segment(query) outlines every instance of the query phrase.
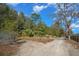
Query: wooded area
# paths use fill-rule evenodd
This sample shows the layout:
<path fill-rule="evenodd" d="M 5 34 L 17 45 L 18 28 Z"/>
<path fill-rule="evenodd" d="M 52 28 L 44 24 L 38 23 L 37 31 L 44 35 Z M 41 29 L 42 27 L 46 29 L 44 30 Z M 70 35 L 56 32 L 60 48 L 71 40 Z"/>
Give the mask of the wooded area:
<path fill-rule="evenodd" d="M 23 12 L 19 12 L 19 14 L 15 9 L 11 8 L 10 7 L 9 5 L 4 3 L 0 3 L 0 55 L 14 55 L 12 54 L 19 55 L 32 55 L 33 52 L 33 55 L 75 55 L 79 55 L 79 54 L 78 54 L 79 50 L 74 48 L 76 45 L 76 48 L 79 48 L 79 44 L 78 46 L 76 42 L 74 44 L 72 40 L 65 40 L 65 38 L 70 39 L 70 35 L 71 37 L 72 35 L 71 39 L 74 39 L 74 41 L 75 41 L 79 42 L 79 36 L 76 36 L 76 37 L 75 39 L 74 36 L 75 38 L 75 34 L 73 37 L 74 32 L 71 30 L 73 29 L 72 24 L 73 23 L 75 24 L 79 19 L 79 4 L 71 3 L 57 3 L 52 6 L 55 6 L 56 7 L 56 11 L 54 13 L 52 12 L 48 14 L 48 17 L 52 19 L 50 20 L 53 20 L 52 24 L 50 25 L 52 26 L 47 26 L 43 20 L 40 14 L 41 13 L 37 13 L 33 12 L 29 15 L 26 16 Z M 25 41 L 20 41 L 23 40 L 25 40 L 23 39 L 27 40 L 26 44 Z M 17 43 L 23 43 L 21 42 L 25 43 L 22 45 Z M 15 53 L 18 49 L 18 54 Z M 20 51 L 19 49 L 18 46 L 19 48 L 20 46 Z M 34 49 L 33 50 L 33 51 L 30 50 Z M 58 40 L 53 40 L 56 39 Z M 18 40 L 19 38 L 20 40 Z M 25 51 L 24 49 L 25 47 Z M 37 50 L 37 54 L 36 52 Z M 27 9 L 27 6 L 26 7 Z M 65 51 L 67 52 L 64 52 Z M 29 54 L 30 53 L 32 54 Z"/>
<path fill-rule="evenodd" d="M 54 36 L 58 37 L 65 36 L 70 36 L 68 35 L 73 34 L 72 29 L 71 27 L 70 27 L 73 21 L 75 22 L 77 18 L 78 20 L 79 16 L 78 4 L 70 4 L 64 3 L 66 4 L 61 3 L 63 4 L 56 4 L 54 5 L 58 8 L 57 9 L 55 13 L 48 14 L 51 15 L 48 17 L 52 18 L 56 18 L 56 19 L 54 22 L 53 21 L 51 26 L 47 26 L 42 20 L 41 15 L 38 13 L 33 13 L 29 16 L 27 15 L 26 17 L 22 12 L 18 13 L 13 9 L 11 8 L 6 4 L 0 4 L 0 39 L 8 40 L 9 37 L 12 41 L 13 40 L 17 37 L 24 36 L 28 36 L 30 37 L 37 36 L 41 37 L 51 35 L 52 37 Z M 6 35 L 7 33 L 7 37 Z M 27 9 L 27 6 L 26 7 Z"/>

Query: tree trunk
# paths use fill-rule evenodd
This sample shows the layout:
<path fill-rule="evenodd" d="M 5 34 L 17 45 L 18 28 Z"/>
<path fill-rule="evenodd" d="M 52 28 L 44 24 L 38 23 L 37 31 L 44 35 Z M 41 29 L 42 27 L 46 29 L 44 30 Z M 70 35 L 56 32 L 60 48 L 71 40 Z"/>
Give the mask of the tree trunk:
<path fill-rule="evenodd" d="M 66 32 L 67 39 L 70 40 L 70 29 L 68 28 Z"/>

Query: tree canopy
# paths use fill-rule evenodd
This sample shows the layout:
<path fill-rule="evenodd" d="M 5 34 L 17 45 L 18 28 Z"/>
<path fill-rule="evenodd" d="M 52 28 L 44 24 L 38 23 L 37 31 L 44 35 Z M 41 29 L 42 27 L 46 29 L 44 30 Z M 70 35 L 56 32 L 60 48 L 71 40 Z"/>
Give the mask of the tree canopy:
<path fill-rule="evenodd" d="M 70 35 L 68 34 L 72 33 L 72 29 L 70 27 L 72 23 L 72 21 L 77 20 L 73 18 L 78 18 L 79 16 L 79 11 L 77 9 L 78 4 L 73 4 L 61 3 L 63 4 L 59 3 L 59 5 L 57 2 L 56 7 L 57 8 L 55 13 L 53 13 L 52 17 L 56 19 L 56 21 L 51 23 L 55 23 L 54 24 L 50 26 L 50 27 L 45 24 L 42 20 L 42 18 L 40 14 L 38 13 L 31 13 L 30 16 L 26 15 L 28 16 L 23 15 L 25 14 L 21 12 L 17 13 L 14 9 L 12 9 L 6 4 L 0 4 L 0 31 L 5 31 L 12 32 L 13 31 L 17 33 L 18 35 L 23 36 L 23 35 L 26 36 L 43 36 L 47 35 L 58 36 L 64 36 L 66 32 L 66 35 Z"/>

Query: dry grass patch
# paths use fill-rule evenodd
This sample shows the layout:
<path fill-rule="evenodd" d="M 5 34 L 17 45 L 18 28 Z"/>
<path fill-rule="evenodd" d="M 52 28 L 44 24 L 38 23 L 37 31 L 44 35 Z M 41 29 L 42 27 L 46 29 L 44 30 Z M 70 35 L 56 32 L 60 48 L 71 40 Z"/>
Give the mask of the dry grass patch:
<path fill-rule="evenodd" d="M 15 55 L 18 49 L 18 47 L 21 45 L 15 44 L 17 45 L 13 45 L 7 44 L 8 45 L 2 44 L 0 44 L 0 56 L 8 56 Z"/>
<path fill-rule="evenodd" d="M 74 47 L 74 48 L 79 49 L 79 45 L 78 42 L 77 42 L 73 40 L 65 40 L 65 43 L 70 44 Z"/>
<path fill-rule="evenodd" d="M 50 42 L 54 40 L 51 36 L 51 38 L 49 37 L 19 37 L 18 40 L 30 40 L 40 42 L 45 43 Z"/>

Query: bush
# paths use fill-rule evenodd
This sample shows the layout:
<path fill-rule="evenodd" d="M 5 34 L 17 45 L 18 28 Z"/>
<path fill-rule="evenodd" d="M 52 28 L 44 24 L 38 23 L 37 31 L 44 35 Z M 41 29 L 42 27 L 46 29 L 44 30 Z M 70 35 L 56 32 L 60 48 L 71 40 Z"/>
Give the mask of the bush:
<path fill-rule="evenodd" d="M 31 36 L 30 37 L 34 36 L 34 34 L 35 34 L 33 30 L 29 29 L 27 29 L 23 31 L 22 34 L 27 36 Z"/>

